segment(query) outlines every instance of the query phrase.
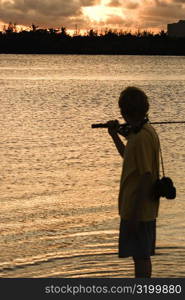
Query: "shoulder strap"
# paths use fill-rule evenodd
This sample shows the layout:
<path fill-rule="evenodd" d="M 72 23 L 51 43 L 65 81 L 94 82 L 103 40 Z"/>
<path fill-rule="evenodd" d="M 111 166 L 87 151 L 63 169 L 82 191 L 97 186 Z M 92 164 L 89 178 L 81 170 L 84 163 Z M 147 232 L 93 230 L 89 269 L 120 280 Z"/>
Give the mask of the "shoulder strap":
<path fill-rule="evenodd" d="M 162 153 L 162 151 L 160 143 L 159 144 L 160 157 L 162 169 L 163 177 L 165 177 L 164 164 Z"/>

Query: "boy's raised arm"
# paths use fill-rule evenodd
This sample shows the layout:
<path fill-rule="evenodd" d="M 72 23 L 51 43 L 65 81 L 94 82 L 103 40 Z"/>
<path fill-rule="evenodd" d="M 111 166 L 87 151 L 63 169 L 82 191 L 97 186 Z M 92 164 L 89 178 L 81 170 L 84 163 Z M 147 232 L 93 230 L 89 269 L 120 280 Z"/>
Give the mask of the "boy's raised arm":
<path fill-rule="evenodd" d="M 118 151 L 122 158 L 124 157 L 125 146 L 121 139 L 120 138 L 117 132 L 116 126 L 113 125 L 116 125 L 116 121 L 109 121 L 110 126 L 108 128 L 108 132 L 110 136 L 111 136 Z"/>

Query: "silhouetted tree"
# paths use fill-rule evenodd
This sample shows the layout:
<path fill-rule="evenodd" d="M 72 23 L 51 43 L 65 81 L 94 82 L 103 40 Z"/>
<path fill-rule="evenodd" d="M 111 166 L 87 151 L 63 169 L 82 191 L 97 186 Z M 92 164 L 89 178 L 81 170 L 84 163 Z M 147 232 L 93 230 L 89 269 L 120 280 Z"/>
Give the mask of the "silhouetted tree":
<path fill-rule="evenodd" d="M 108 29 L 107 31 L 106 29 L 105 36 L 105 37 L 110 38 L 110 39 L 118 36 L 118 33 L 116 31 L 112 31 L 112 29 Z"/>
<path fill-rule="evenodd" d="M 13 25 L 13 30 L 16 34 L 17 32 L 17 24 L 15 22 Z"/>
<path fill-rule="evenodd" d="M 93 30 L 95 29 L 90 29 L 87 33 L 89 37 L 91 37 L 92 38 L 97 36 L 97 31 Z"/>
<path fill-rule="evenodd" d="M 35 32 L 36 32 L 36 31 L 38 27 L 39 26 L 37 26 L 34 24 L 32 24 L 31 27 L 32 31 Z"/>
<path fill-rule="evenodd" d="M 67 36 L 66 29 L 65 27 L 61 27 L 61 35 L 63 36 Z"/>
<path fill-rule="evenodd" d="M 8 26 L 6 30 L 6 33 L 9 34 L 13 33 L 14 29 L 14 24 L 13 26 L 12 22 L 9 22 Z"/>
<path fill-rule="evenodd" d="M 88 30 L 86 35 L 74 35 L 72 36 L 68 35 L 65 27 L 61 27 L 60 34 L 57 29 L 52 28 L 48 29 L 40 29 L 34 24 L 31 25 L 31 31 L 22 30 L 17 33 L 16 24 L 9 23 L 8 25 L 3 27 L 3 31 L 0 35 L 0 53 L 64 53 L 68 54 L 72 53 L 79 54 L 140 54 L 145 55 L 149 54 L 152 55 L 156 54 L 161 55 L 185 55 L 185 38 L 173 38 L 168 36 L 167 33 L 162 30 L 157 34 L 145 30 L 141 31 L 139 30 L 134 34 L 129 31 L 126 31 L 114 29 L 114 30 L 107 28 L 103 31 L 99 31 L 92 29 Z"/>
<path fill-rule="evenodd" d="M 3 25 L 3 31 L 5 34 L 7 29 L 6 25 Z"/>
<path fill-rule="evenodd" d="M 58 30 L 53 28 L 49 28 L 49 33 L 53 35 L 55 35 L 58 31 Z"/>
<path fill-rule="evenodd" d="M 161 30 L 159 34 L 161 37 L 166 37 L 167 35 L 167 33 L 163 30 Z"/>

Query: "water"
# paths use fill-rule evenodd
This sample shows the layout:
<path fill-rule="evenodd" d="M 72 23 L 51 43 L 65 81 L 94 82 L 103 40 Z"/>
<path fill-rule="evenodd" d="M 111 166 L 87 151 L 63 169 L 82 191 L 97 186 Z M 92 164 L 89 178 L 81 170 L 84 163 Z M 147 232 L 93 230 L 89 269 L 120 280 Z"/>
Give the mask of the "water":
<path fill-rule="evenodd" d="M 185 57 L 135 56 L 108 56 L 32 55 L 0 55 L 0 151 L 0 178 L 1 182 L 0 197 L 1 204 L 0 223 L 0 277 L 133 277 L 133 265 L 131 259 L 118 259 L 117 254 L 119 219 L 117 208 L 117 198 L 122 161 L 105 129 L 91 129 L 91 124 L 112 119 L 121 119 L 117 105 L 117 101 L 120 91 L 129 85 L 135 85 L 144 89 L 150 98 L 150 121 L 184 120 L 185 68 Z M 173 125 L 156 125 L 155 127 L 161 138 L 166 173 L 174 180 L 177 190 L 177 197 L 175 201 L 161 200 L 160 212 L 157 225 L 157 254 L 153 259 L 153 277 L 185 277 L 185 245 L 184 196 L 185 192 L 184 177 L 185 155 L 185 125 Z"/>

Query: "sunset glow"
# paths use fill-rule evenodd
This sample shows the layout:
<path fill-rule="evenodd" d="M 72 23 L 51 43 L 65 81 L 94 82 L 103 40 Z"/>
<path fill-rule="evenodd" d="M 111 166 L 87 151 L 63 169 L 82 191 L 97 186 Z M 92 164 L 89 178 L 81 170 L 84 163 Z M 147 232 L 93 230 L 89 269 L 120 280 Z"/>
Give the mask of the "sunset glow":
<path fill-rule="evenodd" d="M 46 0 L 32 0 L 27 1 L 13 0 L 0 0 L 0 29 L 2 30 L 4 24 L 11 22 L 21 26 L 22 28 L 31 26 L 31 24 L 35 24 L 40 28 L 61 28 L 62 26 L 70 30 L 75 30 L 76 26 L 81 30 L 89 29 L 89 27 L 96 28 L 116 28 L 130 30 L 147 30 L 158 31 L 167 29 L 167 24 L 176 22 L 185 19 L 185 0 L 101 0 Z"/>
<path fill-rule="evenodd" d="M 107 17 L 107 10 L 103 5 L 100 5 L 96 6 L 86 7 L 82 8 L 84 15 L 85 16 L 86 16 L 92 21 L 98 22 L 103 21 L 105 21 Z"/>
<path fill-rule="evenodd" d="M 123 17 L 123 12 L 120 7 L 110 7 L 105 5 L 108 4 L 109 1 L 103 1 L 102 0 L 101 5 L 97 5 L 88 7 L 83 7 L 82 9 L 84 16 L 88 17 L 93 23 L 93 21 L 97 22 L 106 21 L 109 17 L 114 15 L 115 16 Z"/>

